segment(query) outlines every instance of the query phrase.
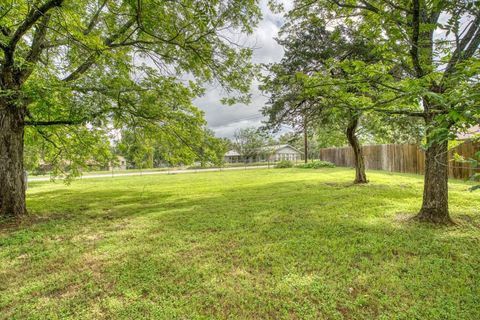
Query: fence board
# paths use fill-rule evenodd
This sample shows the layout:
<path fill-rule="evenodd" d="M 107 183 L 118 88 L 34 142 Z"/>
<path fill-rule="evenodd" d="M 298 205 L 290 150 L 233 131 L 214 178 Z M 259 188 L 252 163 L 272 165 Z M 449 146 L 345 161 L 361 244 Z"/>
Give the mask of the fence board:
<path fill-rule="evenodd" d="M 425 169 L 425 153 L 419 146 L 410 144 L 386 144 L 382 145 L 371 145 L 363 146 L 362 150 L 364 154 L 366 167 L 367 169 L 382 170 L 394 172 L 423 174 Z M 465 142 L 449 152 L 449 175 L 451 178 L 464 179 L 471 177 L 474 172 L 480 172 L 480 169 L 472 169 L 468 163 L 457 162 L 453 160 L 454 153 L 457 153 L 465 158 L 473 158 L 476 152 L 480 151 L 480 142 Z M 326 148 L 320 149 L 320 159 L 334 163 L 338 166 L 349 167 L 354 167 L 354 157 L 352 147 L 342 147 L 340 148 Z"/>

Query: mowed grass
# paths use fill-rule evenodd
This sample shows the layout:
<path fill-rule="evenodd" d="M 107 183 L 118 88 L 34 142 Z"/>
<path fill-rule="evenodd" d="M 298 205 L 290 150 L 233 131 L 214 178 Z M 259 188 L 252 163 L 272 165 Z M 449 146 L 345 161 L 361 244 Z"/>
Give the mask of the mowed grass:
<path fill-rule="evenodd" d="M 406 217 L 415 214 L 421 204 L 422 176 L 369 172 L 370 185 L 352 187 L 353 169 L 260 169 L 256 170 L 98 179 L 78 181 L 69 186 L 59 183 L 35 183 L 30 186 L 28 200 L 31 216 L 19 225 L 5 224 L 0 228 L 0 317 L 22 319 L 227 319 L 480 319 L 480 194 L 467 191 L 468 185 L 459 181 L 451 182 L 451 212 L 458 225 L 447 227 L 437 227 L 406 221 Z"/>

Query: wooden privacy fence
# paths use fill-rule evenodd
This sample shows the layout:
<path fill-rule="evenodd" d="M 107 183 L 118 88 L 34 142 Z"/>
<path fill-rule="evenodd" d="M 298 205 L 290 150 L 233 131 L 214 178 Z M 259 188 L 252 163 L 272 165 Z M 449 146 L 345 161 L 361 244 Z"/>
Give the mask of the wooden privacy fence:
<path fill-rule="evenodd" d="M 370 145 L 362 147 L 365 159 L 366 169 L 383 170 L 395 172 L 423 174 L 425 169 L 425 153 L 419 146 L 410 144 L 387 144 L 383 145 Z M 453 161 L 453 155 L 457 153 L 466 159 L 474 157 L 476 152 L 480 151 L 480 143 L 466 142 L 449 152 L 449 174 L 451 178 L 464 179 L 471 177 L 474 172 L 469 163 Z M 349 167 L 354 167 L 354 157 L 352 147 L 341 147 L 339 148 L 326 148 L 320 149 L 320 159 L 331 162 L 338 166 Z M 474 171 L 480 172 L 479 168 Z"/>

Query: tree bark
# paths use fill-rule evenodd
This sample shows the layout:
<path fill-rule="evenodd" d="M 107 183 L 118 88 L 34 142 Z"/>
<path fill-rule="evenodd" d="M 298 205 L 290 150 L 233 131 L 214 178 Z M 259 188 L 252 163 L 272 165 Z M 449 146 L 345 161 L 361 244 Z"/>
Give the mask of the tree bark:
<path fill-rule="evenodd" d="M 432 142 L 426 151 L 423 200 L 422 206 L 420 211 L 414 219 L 421 221 L 444 224 L 450 224 L 452 221 L 449 215 L 448 202 L 448 141 L 444 141 L 440 142 Z"/>
<path fill-rule="evenodd" d="M 346 132 L 347 138 L 353 150 L 354 154 L 354 158 L 356 174 L 354 182 L 356 184 L 361 184 L 368 183 L 365 170 L 365 163 L 363 154 L 360 143 L 357 137 L 356 132 L 359 123 L 360 115 L 355 115 L 350 118 Z"/>
<path fill-rule="evenodd" d="M 24 109 L 16 106 L 12 103 L 8 103 L 4 101 L 0 101 L 0 217 L 17 217 L 26 213 L 25 189 L 23 155 L 24 147 Z"/>

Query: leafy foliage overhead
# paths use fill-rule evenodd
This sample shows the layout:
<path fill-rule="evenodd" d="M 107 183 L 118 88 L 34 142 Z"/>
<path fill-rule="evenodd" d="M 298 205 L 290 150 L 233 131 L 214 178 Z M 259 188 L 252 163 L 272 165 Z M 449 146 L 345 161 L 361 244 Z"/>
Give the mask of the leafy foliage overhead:
<path fill-rule="evenodd" d="M 478 78 L 480 63 L 478 57 L 478 47 L 480 43 L 480 9 L 478 3 L 470 1 L 433 1 L 427 2 L 418 0 L 406 1 L 363 0 L 355 1 L 319 0 L 315 1 L 297 0 L 293 9 L 288 16 L 292 22 L 317 19 L 325 24 L 327 31 L 341 26 L 363 41 L 368 51 L 376 57 L 375 61 L 366 61 L 353 56 L 330 61 L 329 68 L 340 69 L 346 76 L 337 80 L 332 73 L 317 72 L 308 78 L 308 87 L 322 87 L 339 92 L 344 99 L 350 99 L 346 92 L 352 86 L 361 91 L 366 99 L 366 109 L 404 115 L 417 116 L 425 119 L 429 127 L 430 136 L 438 140 L 454 137 L 455 133 L 479 121 L 478 90 Z"/>
<path fill-rule="evenodd" d="M 53 148 L 63 150 L 50 152 L 53 157 L 71 157 L 94 140 L 98 142 L 105 139 L 105 134 L 99 134 L 98 130 L 106 131 L 115 128 L 155 125 L 162 133 L 165 140 L 172 141 L 187 136 L 204 125 L 203 115 L 191 103 L 191 99 L 203 93 L 203 83 L 215 83 L 224 88 L 227 95 L 223 102 L 249 101 L 250 83 L 256 68 L 250 63 L 251 49 L 235 45 L 231 39 L 232 32 L 251 32 L 261 16 L 256 1 L 222 1 L 190 0 L 174 1 L 140 0 L 135 1 L 93 0 L 78 1 L 66 0 L 44 0 L 40 1 L 4 1 L 0 6 L 0 84 L 3 103 L 15 105 L 24 119 L 24 124 L 31 126 L 27 131 L 27 147 L 43 139 Z"/>

